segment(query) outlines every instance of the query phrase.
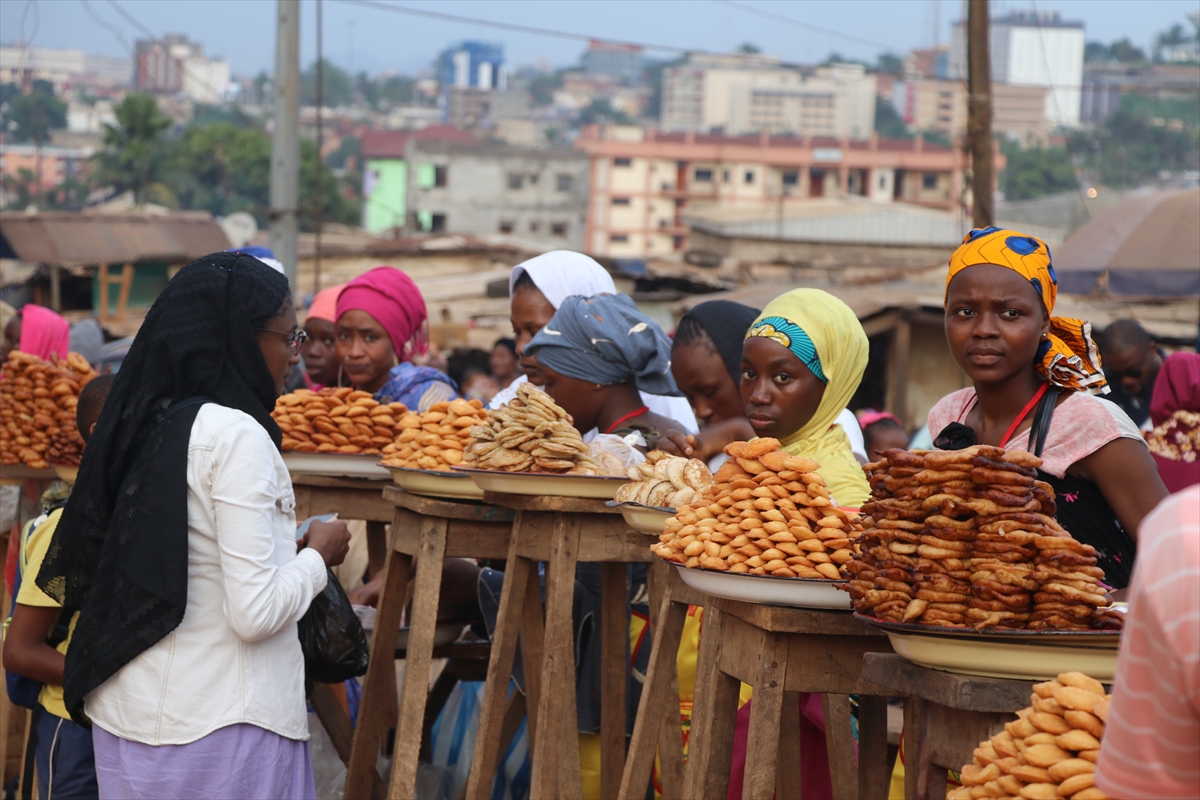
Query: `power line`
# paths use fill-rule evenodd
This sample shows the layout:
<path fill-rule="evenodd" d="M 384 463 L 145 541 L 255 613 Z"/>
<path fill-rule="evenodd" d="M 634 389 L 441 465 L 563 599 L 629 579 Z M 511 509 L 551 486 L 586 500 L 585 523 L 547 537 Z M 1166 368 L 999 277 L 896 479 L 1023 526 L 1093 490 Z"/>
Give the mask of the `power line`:
<path fill-rule="evenodd" d="M 166 43 L 161 39 L 150 29 L 134 17 L 115 0 L 108 0 L 108 4 L 130 23 L 137 28 L 152 41 L 165 47 Z M 182 67 L 198 82 L 202 84 L 210 90 L 215 98 L 219 99 L 222 93 L 208 81 L 189 67 L 186 60 L 181 60 Z"/>
<path fill-rule="evenodd" d="M 863 38 L 803 22 L 790 17 L 757 8 L 735 0 L 712 0 L 723 5 L 810 31 L 820 33 L 853 42 L 881 48 L 885 51 L 893 51 L 893 45 L 883 43 Z"/>
<path fill-rule="evenodd" d="M 580 41 L 602 41 L 654 50 L 686 54 L 699 51 L 674 46 L 632 42 L 605 38 L 591 35 L 497 21 L 421 9 L 381 2 L 377 0 L 334 0 L 339 3 L 416 16 L 488 27 L 536 35 Z"/>
<path fill-rule="evenodd" d="M 124 38 L 123 33 L 119 27 L 102 19 L 90 5 L 89 0 L 80 0 L 81 3 L 85 10 L 94 22 L 109 30 L 132 57 L 136 55 L 134 50 Z"/>

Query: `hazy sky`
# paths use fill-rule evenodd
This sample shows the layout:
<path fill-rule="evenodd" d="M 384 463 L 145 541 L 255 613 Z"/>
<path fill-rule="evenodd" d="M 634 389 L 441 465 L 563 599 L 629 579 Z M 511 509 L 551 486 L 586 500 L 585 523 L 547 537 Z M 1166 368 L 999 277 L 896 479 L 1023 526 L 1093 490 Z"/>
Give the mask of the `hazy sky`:
<path fill-rule="evenodd" d="M 948 41 L 951 21 L 963 15 L 963 0 L 709 0 L 559 0 L 375 0 L 361 5 L 352 0 L 324 0 L 324 49 L 328 58 L 344 68 L 412 72 L 426 67 L 446 44 L 463 38 L 502 42 L 510 67 L 545 62 L 557 66 L 575 63 L 585 42 L 388 12 L 378 6 L 396 5 L 618 40 L 726 53 L 747 40 L 786 60 L 804 63 L 822 60 L 832 51 L 869 61 L 886 49 L 899 53 L 933 43 L 935 28 L 942 42 Z M 236 76 L 273 69 L 275 0 L 117 0 L 122 10 L 156 34 L 183 33 L 203 44 L 208 54 L 228 58 Z M 0 39 L 7 45 L 23 37 L 34 46 L 71 48 L 108 55 L 128 55 L 128 46 L 145 35 L 114 6 L 114 0 L 0 0 Z M 1185 15 L 1197 9 L 1197 0 L 992 0 L 993 14 L 1033 8 L 1062 11 L 1064 18 L 1084 21 L 1087 38 L 1108 42 L 1125 36 L 1148 50 L 1156 33 L 1177 22 L 1191 29 Z M 302 62 L 315 58 L 316 0 L 302 0 Z M 747 6 L 843 35 L 827 33 L 755 15 Z M 647 50 L 650 57 L 672 56 L 671 51 Z"/>

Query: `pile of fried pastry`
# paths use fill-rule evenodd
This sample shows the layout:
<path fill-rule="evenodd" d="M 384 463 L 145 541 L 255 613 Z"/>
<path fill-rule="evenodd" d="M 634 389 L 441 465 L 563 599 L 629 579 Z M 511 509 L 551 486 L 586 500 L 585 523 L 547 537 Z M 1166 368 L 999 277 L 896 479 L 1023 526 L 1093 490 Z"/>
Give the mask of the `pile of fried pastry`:
<path fill-rule="evenodd" d="M 1042 460 L 1026 452 L 980 445 L 954 451 L 884 450 L 881 460 L 865 465 L 873 496 L 862 506 L 864 531 L 857 541 L 859 553 L 843 566 L 855 611 L 878 619 L 955 627 L 1048 630 L 1120 629 L 1121 613 L 1103 609 L 1110 605 L 1095 549 L 1073 538 L 1053 517 L 1056 509 L 1053 488 L 1036 477 Z"/>
<path fill-rule="evenodd" d="M 1022 800 L 1107 800 L 1107 795 L 1094 785 L 1094 776 L 1111 700 L 1100 682 L 1080 672 L 1068 672 L 1059 675 L 1057 679 L 1033 685 L 1030 707 L 1017 712 L 1018 719 L 1005 725 L 1005 729 L 980 745 L 974 752 L 973 763 L 965 766 L 961 773 L 962 786 L 947 794 L 947 800 L 981 800 L 995 798 Z"/>

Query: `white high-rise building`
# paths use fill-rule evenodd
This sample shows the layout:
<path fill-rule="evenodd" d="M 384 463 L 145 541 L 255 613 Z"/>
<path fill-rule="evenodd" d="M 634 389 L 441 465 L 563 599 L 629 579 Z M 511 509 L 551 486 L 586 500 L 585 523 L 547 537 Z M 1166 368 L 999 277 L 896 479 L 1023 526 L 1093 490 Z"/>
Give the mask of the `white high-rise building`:
<path fill-rule="evenodd" d="M 1014 11 L 1004 17 L 991 19 L 989 41 L 992 82 L 1049 88 L 1046 98 L 1046 117 L 1054 123 L 1066 127 L 1079 126 L 1085 39 L 1083 22 L 1064 21 L 1058 11 Z M 951 55 L 952 78 L 967 78 L 965 22 L 959 22 L 952 30 Z"/>

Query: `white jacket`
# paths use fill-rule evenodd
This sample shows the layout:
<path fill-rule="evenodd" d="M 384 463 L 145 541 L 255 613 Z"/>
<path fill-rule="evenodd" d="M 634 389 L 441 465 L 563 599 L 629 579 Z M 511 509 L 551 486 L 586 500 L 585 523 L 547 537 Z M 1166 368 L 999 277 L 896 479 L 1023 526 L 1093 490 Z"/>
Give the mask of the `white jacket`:
<path fill-rule="evenodd" d="M 294 495 L 288 471 L 265 430 L 246 413 L 208 403 L 199 410 L 190 434 L 187 471 L 189 522 L 187 608 L 180 627 L 132 660 L 86 698 L 86 712 L 97 725 L 122 738 L 151 745 L 187 744 L 230 724 L 249 723 L 294 740 L 307 740 L 308 728 L 303 683 L 304 668 L 296 624 L 326 583 L 326 567 L 320 555 L 311 549 L 296 553 Z"/>

